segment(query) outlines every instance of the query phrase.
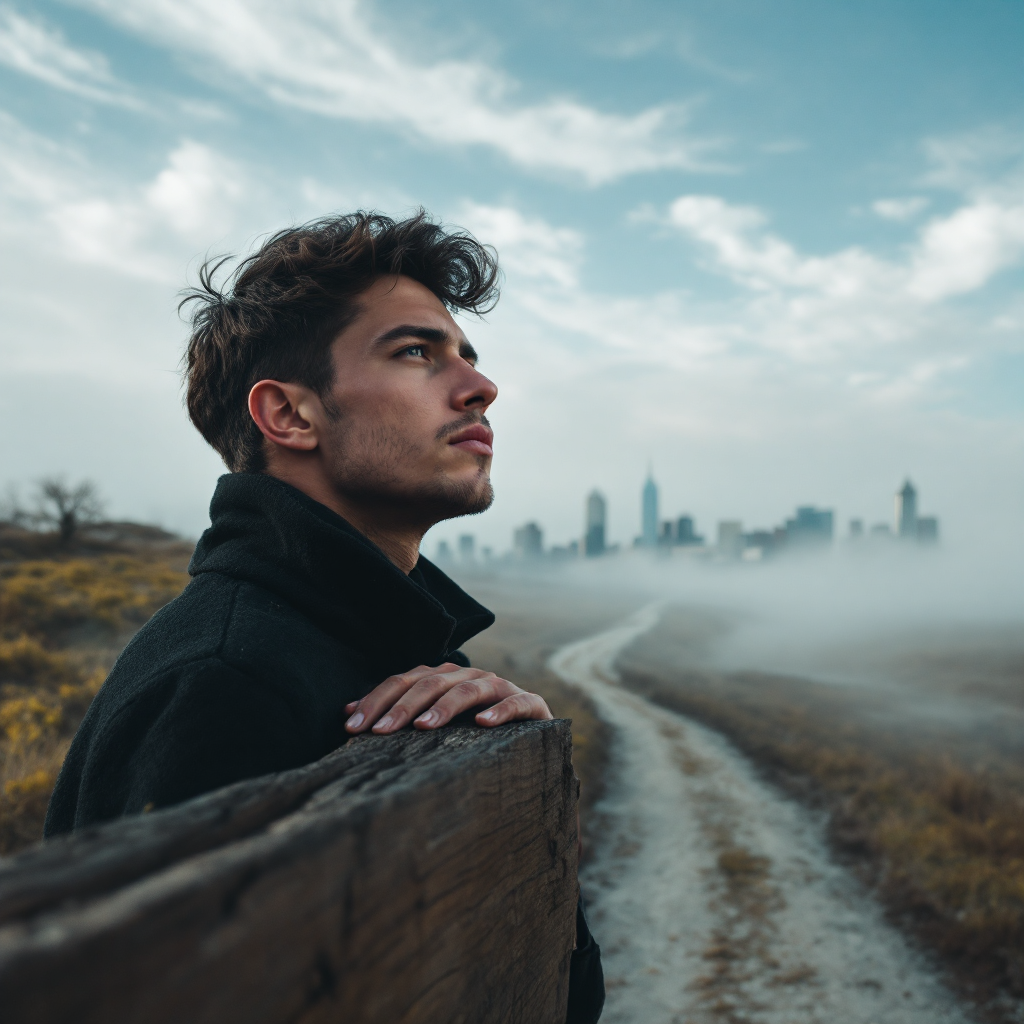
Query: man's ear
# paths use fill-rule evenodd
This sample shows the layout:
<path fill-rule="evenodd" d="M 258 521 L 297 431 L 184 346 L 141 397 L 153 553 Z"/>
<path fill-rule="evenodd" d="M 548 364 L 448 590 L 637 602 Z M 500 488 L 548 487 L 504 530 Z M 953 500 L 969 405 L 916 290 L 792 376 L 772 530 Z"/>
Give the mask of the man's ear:
<path fill-rule="evenodd" d="M 313 391 L 304 385 L 268 380 L 261 380 L 253 386 L 248 397 L 249 413 L 259 429 L 268 440 L 282 447 L 298 451 L 313 451 L 318 445 L 319 439 L 316 421 L 320 404 Z"/>

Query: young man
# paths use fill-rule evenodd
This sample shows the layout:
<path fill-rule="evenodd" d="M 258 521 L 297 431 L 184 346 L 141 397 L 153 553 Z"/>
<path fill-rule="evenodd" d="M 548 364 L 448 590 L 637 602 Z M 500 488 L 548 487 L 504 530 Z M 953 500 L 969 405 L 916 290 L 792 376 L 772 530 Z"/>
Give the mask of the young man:
<path fill-rule="evenodd" d="M 211 506 L 211 521 L 189 566 L 193 579 L 182 595 L 156 614 L 126 647 L 90 708 L 70 748 L 50 804 L 44 832 L 49 836 L 126 814 L 167 806 L 232 782 L 316 761 L 357 733 L 439 728 L 472 708 L 481 726 L 552 716 L 543 699 L 469 663 L 458 647 L 493 622 L 493 616 L 418 553 L 422 536 L 436 522 L 489 508 L 492 434 L 485 415 L 498 390 L 476 367 L 477 355 L 450 312 L 488 310 L 496 300 L 498 268 L 492 253 L 467 235 L 447 232 L 422 214 L 400 223 L 382 216 L 358 213 L 280 232 L 238 267 L 228 290 L 219 291 L 207 266 L 196 291 L 187 360 L 187 402 L 192 421 L 232 471 L 219 481 Z M 578 912 L 577 947 L 572 960 L 569 1021 L 596 1021 L 603 999 L 599 952 Z"/>

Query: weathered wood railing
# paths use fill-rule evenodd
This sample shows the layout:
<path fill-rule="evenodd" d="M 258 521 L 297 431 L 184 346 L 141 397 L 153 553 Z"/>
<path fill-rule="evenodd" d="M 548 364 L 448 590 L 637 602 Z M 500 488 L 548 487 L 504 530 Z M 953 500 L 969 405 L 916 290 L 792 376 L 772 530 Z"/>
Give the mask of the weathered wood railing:
<path fill-rule="evenodd" d="M 522 723 L 493 730 L 459 726 L 428 733 L 358 738 L 314 765 L 234 785 L 170 809 L 126 819 L 55 840 L 0 862 L 0 1018 L 7 1024 L 278 1024 L 282 1022 L 560 1023 L 564 1020 L 576 898 L 576 794 L 567 721 Z"/>

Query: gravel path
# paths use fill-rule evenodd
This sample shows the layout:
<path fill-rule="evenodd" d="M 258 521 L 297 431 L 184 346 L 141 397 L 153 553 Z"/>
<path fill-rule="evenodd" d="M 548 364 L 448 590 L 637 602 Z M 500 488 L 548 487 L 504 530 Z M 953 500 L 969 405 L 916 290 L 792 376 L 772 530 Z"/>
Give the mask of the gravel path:
<path fill-rule="evenodd" d="M 602 947 L 609 994 L 603 1022 L 639 1024 L 967 1024 L 970 1020 L 929 966 L 883 918 L 878 908 L 846 871 L 831 861 L 823 840 L 823 821 L 784 797 L 758 777 L 748 761 L 718 734 L 618 687 L 614 664 L 617 654 L 658 622 L 660 608 L 651 605 L 612 629 L 559 649 L 549 661 L 556 674 L 591 695 L 604 718 L 617 728 L 607 796 L 597 806 L 604 841 L 581 877 L 595 935 Z"/>

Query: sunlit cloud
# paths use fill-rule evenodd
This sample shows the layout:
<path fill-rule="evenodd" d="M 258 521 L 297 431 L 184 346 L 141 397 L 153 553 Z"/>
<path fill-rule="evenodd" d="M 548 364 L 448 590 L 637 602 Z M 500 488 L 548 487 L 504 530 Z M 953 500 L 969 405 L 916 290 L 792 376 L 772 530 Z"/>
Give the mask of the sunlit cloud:
<path fill-rule="evenodd" d="M 664 103 L 630 115 L 606 112 L 569 97 L 555 97 L 533 104 L 518 101 L 519 83 L 497 69 L 473 60 L 423 61 L 421 55 L 404 52 L 373 27 L 356 0 L 343 0 L 329 5 L 305 0 L 283 5 L 263 0 L 224 0 L 214 6 L 198 0 L 83 0 L 84 4 L 115 23 L 161 45 L 205 58 L 212 74 L 231 73 L 277 103 L 334 118 L 389 125 L 441 146 L 483 145 L 492 148 L 528 171 L 568 173 L 594 186 L 634 173 L 670 168 L 693 171 L 714 169 L 717 143 L 687 133 L 688 107 L 682 103 Z"/>

